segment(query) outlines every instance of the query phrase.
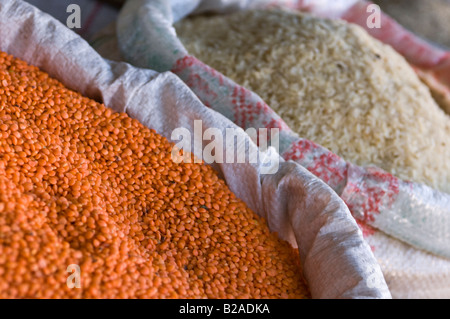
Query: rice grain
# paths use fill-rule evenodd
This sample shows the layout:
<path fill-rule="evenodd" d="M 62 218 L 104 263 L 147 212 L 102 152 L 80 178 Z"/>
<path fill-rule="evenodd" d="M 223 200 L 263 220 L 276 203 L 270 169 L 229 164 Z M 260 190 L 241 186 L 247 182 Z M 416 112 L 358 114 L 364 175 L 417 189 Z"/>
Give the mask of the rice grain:
<path fill-rule="evenodd" d="M 175 25 L 178 36 L 191 54 L 262 97 L 284 120 L 299 135 L 322 145 L 345 159 L 358 165 L 375 165 L 403 179 L 423 183 L 450 194 L 450 118 L 434 101 L 427 86 L 423 84 L 405 59 L 390 47 L 371 37 L 361 27 L 341 21 L 318 18 L 307 14 L 277 10 L 255 10 L 223 15 L 190 17 L 179 22 Z"/>

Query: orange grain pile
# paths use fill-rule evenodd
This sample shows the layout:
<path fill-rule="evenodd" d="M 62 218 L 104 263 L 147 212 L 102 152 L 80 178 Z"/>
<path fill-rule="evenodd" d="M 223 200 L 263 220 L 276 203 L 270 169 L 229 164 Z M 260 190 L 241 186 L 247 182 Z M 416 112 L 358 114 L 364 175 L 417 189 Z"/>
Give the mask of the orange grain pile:
<path fill-rule="evenodd" d="M 301 273 L 298 253 L 288 244 L 269 231 L 264 220 L 258 217 L 237 198 L 211 168 L 203 164 L 175 164 L 171 158 L 172 143 L 123 113 L 114 113 L 103 105 L 70 90 L 38 69 L 0 51 L 0 298 L 308 298 L 309 294 Z M 79 264 L 81 288 L 69 288 L 67 266 Z"/>

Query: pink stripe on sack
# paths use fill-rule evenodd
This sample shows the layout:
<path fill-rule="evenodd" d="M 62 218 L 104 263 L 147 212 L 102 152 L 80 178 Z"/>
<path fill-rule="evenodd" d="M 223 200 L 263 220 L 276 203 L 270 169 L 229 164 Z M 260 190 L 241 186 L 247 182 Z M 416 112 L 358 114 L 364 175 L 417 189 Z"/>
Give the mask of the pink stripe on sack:
<path fill-rule="evenodd" d="M 360 1 L 344 13 L 341 18 L 349 22 L 354 23 L 362 27 L 371 35 L 384 43 L 391 45 L 395 50 L 407 59 L 410 64 L 428 73 L 443 85 L 440 89 L 444 95 L 450 96 L 450 52 L 443 50 L 432 45 L 425 41 L 406 29 L 386 14 L 382 13 L 381 18 L 381 28 L 369 28 L 367 25 L 367 20 L 371 13 L 367 11 L 369 5 L 374 3 L 366 1 Z"/>
<path fill-rule="evenodd" d="M 339 189 L 344 188 L 347 178 L 347 163 L 338 156 L 325 148 L 309 140 L 301 139 L 294 143 L 288 151 L 282 154 L 282 157 L 286 160 L 291 160 L 297 162 L 303 166 L 326 183 L 332 188 L 339 193 Z"/>
<path fill-rule="evenodd" d="M 389 207 L 398 192 L 399 179 L 379 169 L 367 169 L 354 166 L 327 149 L 309 140 L 291 136 L 293 142 L 287 151 L 281 154 L 284 159 L 297 162 L 326 183 L 340 195 L 347 204 L 353 215 L 358 219 L 361 224 L 369 224 L 374 221 L 375 217 L 383 208 Z M 176 74 L 187 84 L 206 106 L 210 107 L 224 114 L 228 112 L 228 117 L 236 124 L 244 129 L 249 127 L 270 129 L 277 128 L 282 132 L 289 134 L 293 133 L 290 129 L 278 115 L 257 95 L 251 91 L 237 84 L 217 71 L 192 56 L 188 55 L 178 60 L 172 70 Z M 368 235 L 373 233 L 367 225 L 363 234 Z M 217 110 L 222 107 L 225 111 Z M 223 95 L 227 98 L 219 98 Z"/>
<path fill-rule="evenodd" d="M 365 237 L 373 235 L 377 231 L 372 225 L 378 215 L 385 209 L 389 210 L 399 195 L 400 187 L 405 182 L 377 167 L 362 168 L 349 163 L 327 149 L 311 141 L 299 138 L 292 138 L 290 128 L 259 96 L 239 85 L 194 57 L 189 55 L 177 61 L 172 71 L 180 77 L 197 95 L 203 103 L 228 117 L 236 124 L 244 129 L 249 127 L 262 128 L 276 128 L 290 136 L 287 140 L 291 144 L 289 149 L 281 155 L 284 159 L 297 162 L 326 183 L 338 193 L 350 209 Z M 373 2 L 361 1 L 352 3 L 337 16 L 336 12 L 328 12 L 313 1 L 291 1 L 290 6 L 302 11 L 307 11 L 325 16 L 329 14 L 331 18 L 340 18 L 359 25 L 375 38 L 391 46 L 408 60 L 418 73 L 423 72 L 432 77 L 441 85 L 440 89 L 450 100 L 450 53 L 434 47 L 407 30 L 386 14 L 381 15 L 381 29 L 368 28 L 367 21 L 372 12 L 368 12 L 368 7 Z"/>
<path fill-rule="evenodd" d="M 342 19 L 348 22 L 356 24 L 365 29 L 370 35 L 386 44 L 390 45 L 400 54 L 405 57 L 408 61 L 415 69 L 419 75 L 426 76 L 428 80 L 432 79 L 431 83 L 433 90 L 444 96 L 450 106 L 450 52 L 438 48 L 420 38 L 405 28 L 385 13 L 381 12 L 381 28 L 369 28 L 367 21 L 373 12 L 369 6 L 375 3 L 363 0 L 331 0 L 303 0 L 291 1 L 275 0 L 270 3 L 270 6 L 283 5 L 300 11 L 309 12 L 318 16 L 335 19 Z"/>
<path fill-rule="evenodd" d="M 278 128 L 282 131 L 292 132 L 284 122 L 261 98 L 251 91 L 237 84 L 214 69 L 192 56 L 188 55 L 177 61 L 171 71 L 179 76 L 196 94 L 206 106 L 210 107 L 216 105 L 228 111 L 232 111 L 232 121 L 242 128 L 256 127 L 257 123 L 259 127 L 272 128 Z M 225 91 L 229 99 L 218 99 L 225 94 Z M 256 121 L 260 118 L 260 122 Z"/>
<path fill-rule="evenodd" d="M 432 46 L 406 29 L 385 13 L 381 13 L 381 28 L 369 28 L 367 22 L 372 12 L 368 11 L 368 6 L 374 3 L 366 1 L 358 2 L 348 10 L 344 14 L 341 18 L 349 22 L 354 23 L 364 28 L 370 35 L 383 42 L 392 46 L 398 52 L 402 55 L 411 63 L 417 66 L 427 68 L 436 66 L 448 56 L 448 53 Z"/>

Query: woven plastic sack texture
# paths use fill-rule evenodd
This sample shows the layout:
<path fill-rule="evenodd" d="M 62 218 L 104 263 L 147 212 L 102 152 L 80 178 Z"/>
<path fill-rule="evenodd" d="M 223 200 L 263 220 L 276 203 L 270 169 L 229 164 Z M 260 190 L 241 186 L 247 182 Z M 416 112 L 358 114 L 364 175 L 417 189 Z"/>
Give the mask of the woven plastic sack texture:
<path fill-rule="evenodd" d="M 173 71 L 189 86 L 206 105 L 226 116 L 244 129 L 251 127 L 279 128 L 281 132 L 280 152 L 284 159 L 295 161 L 308 169 L 334 189 L 344 200 L 362 228 L 370 229 L 366 234 L 378 233 L 393 241 L 392 247 L 417 251 L 424 263 L 416 263 L 410 267 L 409 254 L 397 254 L 404 272 L 419 274 L 431 288 L 420 295 L 448 297 L 448 290 L 439 287 L 450 287 L 449 257 L 450 253 L 450 241 L 449 236 L 450 196 L 420 184 L 403 181 L 377 168 L 371 167 L 358 167 L 342 159 L 314 142 L 303 139 L 292 132 L 270 107 L 255 94 L 235 83 L 189 54 L 177 38 L 172 24 L 190 14 L 207 11 L 226 12 L 254 8 L 266 8 L 276 5 L 284 6 L 310 12 L 320 16 L 345 19 L 363 26 L 375 37 L 391 45 L 422 71 L 430 74 L 444 85 L 446 79 L 438 72 L 445 64 L 447 53 L 431 47 L 383 14 L 383 30 L 367 29 L 366 24 L 368 13 L 367 7 L 370 3 L 363 1 L 177 1 L 168 2 L 155 0 L 129 0 L 118 17 L 117 28 L 118 42 L 105 41 L 97 48 L 103 53 L 102 45 L 109 45 L 109 55 L 117 59 L 123 58 L 137 66 Z M 391 259 L 395 255 L 384 256 L 387 247 L 384 240 L 380 250 L 372 240 L 375 255 L 381 260 Z M 439 260 L 431 272 L 439 274 L 439 280 L 426 271 L 430 258 Z M 404 276 L 390 276 L 394 282 L 403 281 L 402 290 L 407 290 L 409 280 Z M 386 266 L 384 270 L 385 275 L 393 271 Z M 407 244 L 395 245 L 399 240 Z M 408 296 L 415 296 L 414 290 Z M 113 49 L 118 46 L 121 52 Z M 398 296 L 405 295 L 399 291 Z"/>
<path fill-rule="evenodd" d="M 103 59 L 88 43 L 55 19 L 23 1 L 17 0 L 0 0 L 0 49 L 40 68 L 70 88 L 99 101 L 116 111 L 124 111 L 171 141 L 174 128 L 186 128 L 193 133 L 194 120 L 202 120 L 204 129 L 213 128 L 225 132 L 227 128 L 235 128 L 246 143 L 248 152 L 253 151 L 270 161 L 251 163 L 219 163 L 215 167 L 226 181 L 231 190 L 253 210 L 266 218 L 270 228 L 298 247 L 304 268 L 305 275 L 314 298 L 390 298 L 391 296 L 379 266 L 368 244 L 364 241 L 362 233 L 343 201 L 325 184 L 301 166 L 292 162 L 286 162 L 270 149 L 262 153 L 243 131 L 230 121 L 215 111 L 207 108 L 179 78 L 170 72 L 159 73 L 152 70 L 135 68 L 125 63 L 117 63 Z M 278 169 L 269 174 L 262 174 L 266 163 L 277 165 Z M 200 157 L 205 144 L 193 149 L 194 154 Z"/>

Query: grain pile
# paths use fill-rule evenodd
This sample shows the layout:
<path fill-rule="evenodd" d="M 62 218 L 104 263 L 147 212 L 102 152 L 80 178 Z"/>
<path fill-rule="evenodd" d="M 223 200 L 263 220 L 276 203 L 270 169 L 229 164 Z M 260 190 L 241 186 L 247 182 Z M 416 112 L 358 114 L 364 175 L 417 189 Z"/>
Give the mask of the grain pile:
<path fill-rule="evenodd" d="M 450 192 L 450 118 L 440 109 L 431 96 L 429 90 L 420 80 L 404 59 L 391 48 L 372 38 L 360 27 L 343 22 L 323 19 L 303 14 L 284 11 L 243 11 L 227 15 L 199 16 L 182 20 L 175 25 L 179 37 L 190 53 L 240 84 L 257 93 L 302 137 L 312 140 L 328 148 L 345 159 L 360 165 L 376 165 L 404 179 L 424 183 L 445 192 Z"/>
<path fill-rule="evenodd" d="M 289 298 L 308 298 L 309 294 L 301 274 L 298 252 L 269 231 L 264 220 L 258 217 L 228 189 L 226 185 L 208 165 L 191 163 L 174 164 L 171 157 L 172 143 L 123 113 L 115 113 L 100 104 L 66 88 L 44 72 L 0 51 L 0 298 Z M 71 264 L 80 265 L 80 288 L 69 288 L 66 283 L 69 276 L 67 269 Z M 72 277 L 70 283 L 77 284 L 76 278 Z"/>

